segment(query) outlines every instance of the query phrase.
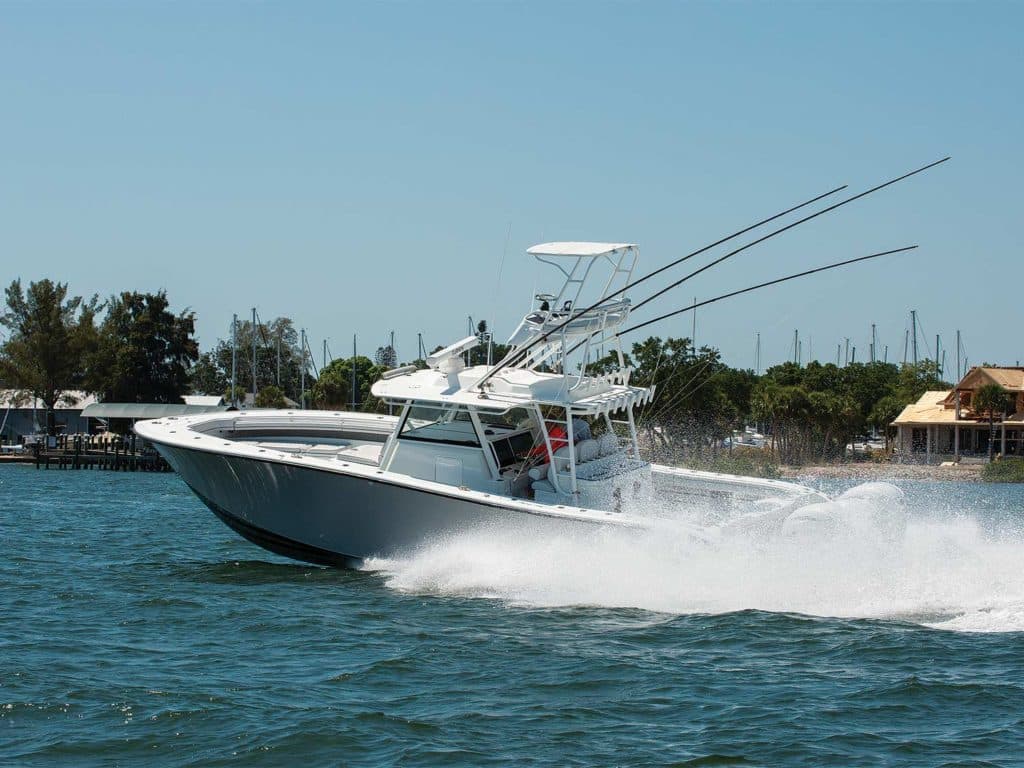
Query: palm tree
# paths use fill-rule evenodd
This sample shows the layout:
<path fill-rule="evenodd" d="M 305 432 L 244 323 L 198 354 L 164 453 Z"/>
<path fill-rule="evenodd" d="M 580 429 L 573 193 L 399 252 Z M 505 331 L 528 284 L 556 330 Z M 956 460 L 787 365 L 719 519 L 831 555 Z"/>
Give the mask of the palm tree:
<path fill-rule="evenodd" d="M 1007 405 L 1008 393 L 1000 384 L 993 383 L 980 386 L 973 392 L 971 406 L 976 415 L 987 413 L 989 428 L 989 437 L 988 454 L 989 462 L 993 461 L 994 441 L 994 418 L 997 413 L 1004 414 Z"/>

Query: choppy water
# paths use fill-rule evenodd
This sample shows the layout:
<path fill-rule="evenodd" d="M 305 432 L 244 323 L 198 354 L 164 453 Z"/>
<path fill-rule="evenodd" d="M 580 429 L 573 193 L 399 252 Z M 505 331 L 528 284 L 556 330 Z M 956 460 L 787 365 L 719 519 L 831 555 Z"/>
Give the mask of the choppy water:
<path fill-rule="evenodd" d="M 437 543 L 407 558 L 373 562 L 359 573 L 298 565 L 264 553 L 223 527 L 174 476 L 40 471 L 3 466 L 0 479 L 0 765 L 823 765 L 1011 765 L 1024 763 L 1024 488 L 1011 486 L 906 483 L 910 519 L 903 533 L 874 523 L 809 540 L 762 540 L 752 534 L 701 544 L 667 531 L 644 538 L 608 534 L 573 540 L 522 541 L 494 532 Z"/>

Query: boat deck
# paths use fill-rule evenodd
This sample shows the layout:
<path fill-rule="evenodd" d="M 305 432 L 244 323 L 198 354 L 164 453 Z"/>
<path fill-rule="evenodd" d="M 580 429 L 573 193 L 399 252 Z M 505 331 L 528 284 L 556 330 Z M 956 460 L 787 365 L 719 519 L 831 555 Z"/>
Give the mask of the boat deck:
<path fill-rule="evenodd" d="M 339 461 L 358 463 L 373 466 L 379 466 L 384 443 L 361 443 L 339 444 L 258 441 L 253 443 L 261 448 L 287 453 L 297 456 L 310 456 L 326 459 L 335 459 Z"/>

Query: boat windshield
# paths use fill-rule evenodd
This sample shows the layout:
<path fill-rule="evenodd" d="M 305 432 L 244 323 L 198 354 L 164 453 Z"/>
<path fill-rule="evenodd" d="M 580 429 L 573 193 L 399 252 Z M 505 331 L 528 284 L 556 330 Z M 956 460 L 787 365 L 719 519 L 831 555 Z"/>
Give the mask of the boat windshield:
<path fill-rule="evenodd" d="M 513 408 L 504 412 L 481 410 L 477 411 L 478 418 L 485 427 L 495 427 L 506 430 L 516 430 L 525 428 L 532 425 L 533 421 L 531 415 L 526 408 Z"/>
<path fill-rule="evenodd" d="M 479 447 L 480 444 L 467 409 L 463 406 L 431 405 L 415 405 L 410 408 L 403 422 L 398 435 L 398 439 Z"/>

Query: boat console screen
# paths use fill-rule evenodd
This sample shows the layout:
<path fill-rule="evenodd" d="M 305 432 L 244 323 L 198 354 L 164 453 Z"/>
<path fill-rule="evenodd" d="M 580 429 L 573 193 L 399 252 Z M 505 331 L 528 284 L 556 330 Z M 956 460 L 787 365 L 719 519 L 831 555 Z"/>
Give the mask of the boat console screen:
<path fill-rule="evenodd" d="M 492 441 L 492 444 L 499 467 L 503 468 L 521 461 L 533 447 L 533 439 L 531 431 L 525 431 L 510 436 Z"/>

